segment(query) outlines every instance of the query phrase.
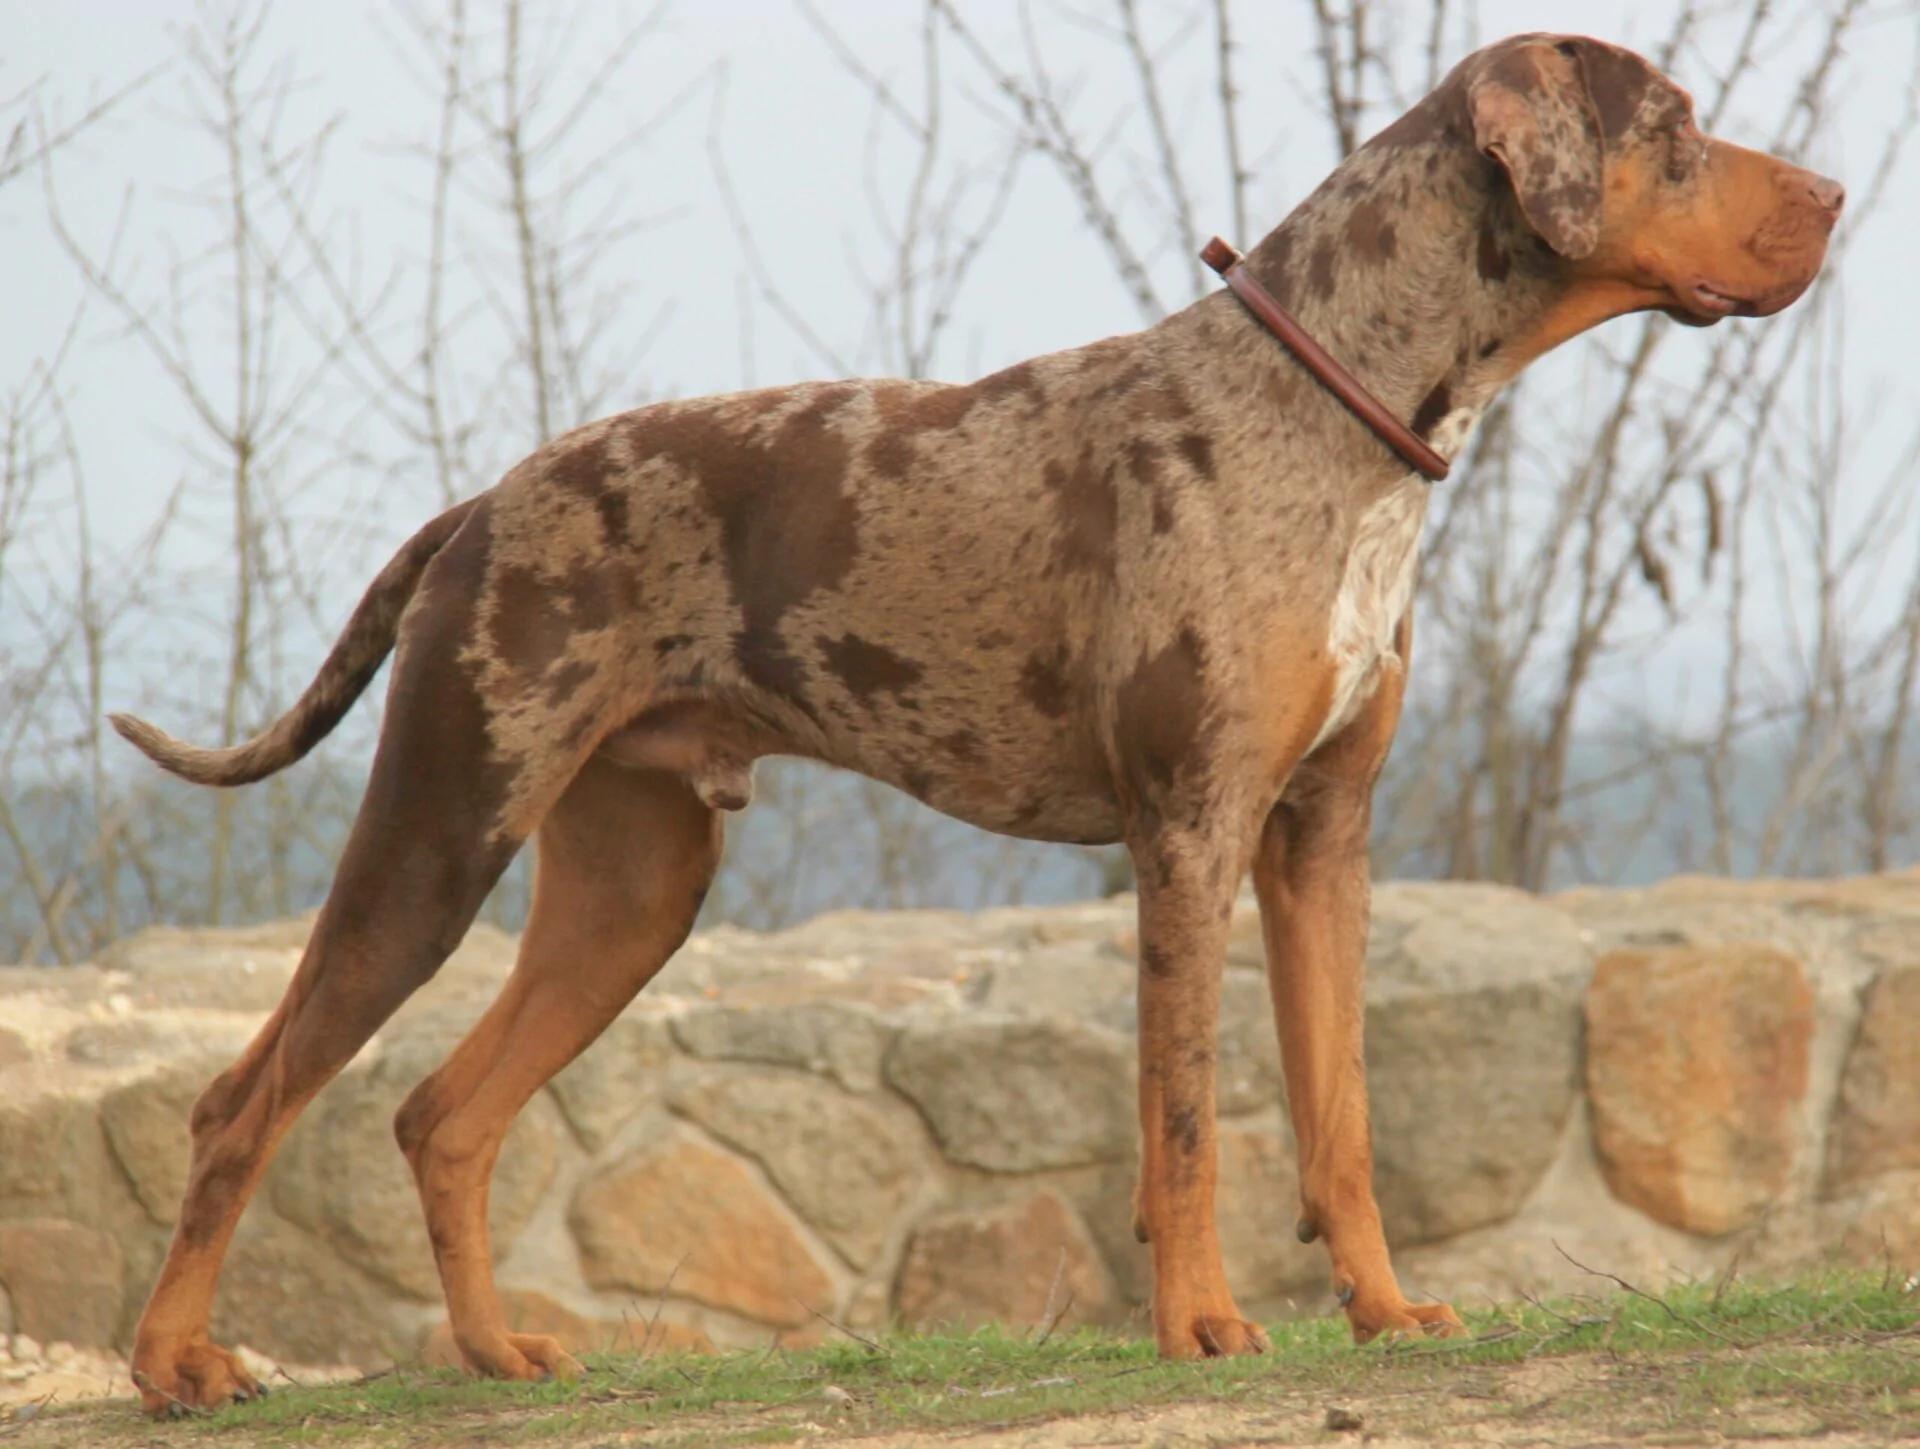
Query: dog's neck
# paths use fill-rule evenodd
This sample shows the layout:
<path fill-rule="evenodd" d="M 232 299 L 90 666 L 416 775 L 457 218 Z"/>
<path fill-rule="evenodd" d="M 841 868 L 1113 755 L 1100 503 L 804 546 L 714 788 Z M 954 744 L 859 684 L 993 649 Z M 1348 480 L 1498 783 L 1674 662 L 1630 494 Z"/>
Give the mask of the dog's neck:
<path fill-rule="evenodd" d="M 1305 201 L 1247 255 L 1246 268 L 1398 417 L 1451 458 L 1473 421 L 1532 354 L 1530 343 L 1566 292 L 1563 267 L 1522 218 L 1497 164 L 1482 157 L 1458 131 L 1451 98 L 1440 91 L 1349 158 Z"/>

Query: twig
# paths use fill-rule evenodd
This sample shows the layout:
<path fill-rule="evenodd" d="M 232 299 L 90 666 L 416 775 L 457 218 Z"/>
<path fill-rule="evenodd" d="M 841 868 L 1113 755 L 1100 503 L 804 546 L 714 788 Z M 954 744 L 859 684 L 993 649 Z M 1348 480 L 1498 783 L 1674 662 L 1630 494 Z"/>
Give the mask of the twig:
<path fill-rule="evenodd" d="M 872 1351 L 883 1356 L 891 1356 L 891 1350 L 884 1345 L 854 1331 L 796 1297 L 796 1301 L 812 1315 L 844 1335 L 860 1343 Z"/>
<path fill-rule="evenodd" d="M 1576 1321 L 1555 1310 L 1535 1295 L 1523 1291 L 1520 1295 L 1524 1301 L 1537 1310 L 1553 1318 L 1563 1324 L 1571 1324 Z"/>
<path fill-rule="evenodd" d="M 646 1337 L 643 1341 L 643 1357 L 650 1351 L 654 1336 L 664 1312 L 664 1308 L 673 1283 L 686 1260 L 684 1253 L 676 1263 L 664 1282 L 656 1304 L 655 1310 L 649 1321 Z"/>
<path fill-rule="evenodd" d="M 1059 1253 L 1055 1272 L 1053 1276 L 1044 1302 L 1040 1319 L 1028 1331 L 1027 1337 L 1031 1338 L 1035 1329 L 1042 1323 L 1048 1325 L 1039 1342 L 1045 1343 L 1046 1339 L 1045 1333 L 1051 1333 L 1053 1325 L 1058 1320 L 1051 1317 L 1053 1304 L 1063 1281 L 1067 1259 L 1066 1249 L 1062 1248 Z"/>
<path fill-rule="evenodd" d="M 373 1383 L 389 1377 L 403 1378 L 406 1371 L 411 1368 L 419 1368 L 421 1360 L 417 1354 L 404 1360 L 396 1360 L 384 1368 L 364 1373 L 353 1381 L 354 1386 L 361 1386 Z"/>
<path fill-rule="evenodd" d="M 1731 1286 L 1736 1277 L 1748 1246 L 1744 1243 L 1737 1248 L 1733 1258 L 1718 1279 L 1710 1301 L 1711 1306 L 1718 1307 L 1727 1288 Z"/>
<path fill-rule="evenodd" d="M 1232 62 L 1234 44 L 1228 0 L 1214 0 L 1217 48 L 1217 80 L 1230 185 L 1231 211 L 1236 236 L 1243 245 L 1250 241 L 1246 204 L 1246 194 L 1251 177 L 1243 160 L 1238 115 L 1238 94 L 1233 77 Z"/>
<path fill-rule="evenodd" d="M 1516 1324 L 1500 1324 L 1484 1334 L 1474 1334 L 1465 1337 L 1437 1340 L 1395 1330 L 1384 1346 L 1388 1355 L 1396 1357 L 1421 1356 L 1456 1353 L 1478 1348 L 1490 1343 L 1497 1343 L 1519 1335 L 1522 1331 Z"/>
<path fill-rule="evenodd" d="M 1749 1345 L 1711 1328 L 1695 1319 L 1681 1313 L 1660 1297 L 1646 1292 L 1616 1274 L 1591 1268 L 1571 1256 L 1555 1240 L 1553 1245 L 1563 1258 L 1582 1272 L 1611 1281 L 1626 1293 L 1645 1300 L 1659 1307 L 1675 1321 L 1738 1348 L 1746 1349 Z"/>
<path fill-rule="evenodd" d="M 131 1377 L 136 1386 L 157 1394 L 165 1400 L 173 1410 L 178 1411 L 176 1415 L 203 1415 L 207 1412 L 205 1408 L 187 1403 L 158 1385 L 144 1371 L 132 1370 Z"/>
<path fill-rule="evenodd" d="M 1047 1387 L 1071 1385 L 1075 1382 L 1070 1376 L 1052 1376 L 1018 1385 L 1012 1385 L 980 1390 L 976 1396 L 983 1399 L 1001 1397 L 1025 1391 Z"/>

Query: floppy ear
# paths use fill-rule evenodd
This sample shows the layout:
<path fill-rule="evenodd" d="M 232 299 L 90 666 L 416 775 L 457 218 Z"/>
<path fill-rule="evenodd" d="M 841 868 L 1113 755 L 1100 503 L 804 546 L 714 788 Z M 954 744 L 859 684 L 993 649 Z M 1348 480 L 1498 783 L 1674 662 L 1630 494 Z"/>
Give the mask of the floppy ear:
<path fill-rule="evenodd" d="M 1495 57 L 1472 83 L 1467 94 L 1477 148 L 1505 167 L 1526 221 L 1559 254 L 1575 261 L 1592 253 L 1599 239 L 1603 191 L 1603 144 L 1598 118 L 1580 65 L 1558 47 L 1543 43 L 1517 46 Z"/>

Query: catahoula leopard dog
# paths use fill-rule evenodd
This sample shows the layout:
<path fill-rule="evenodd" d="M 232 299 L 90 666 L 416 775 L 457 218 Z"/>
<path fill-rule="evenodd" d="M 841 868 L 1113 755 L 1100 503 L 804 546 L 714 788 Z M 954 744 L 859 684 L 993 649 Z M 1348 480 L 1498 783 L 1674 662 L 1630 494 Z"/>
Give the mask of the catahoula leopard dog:
<path fill-rule="evenodd" d="M 1260 1352 L 1266 1339 L 1232 1299 L 1216 1234 L 1215 1042 L 1224 942 L 1237 885 L 1252 868 L 1302 1184 L 1297 1232 L 1323 1240 L 1354 1337 L 1457 1326 L 1448 1306 L 1410 1303 L 1395 1280 L 1373 1194 L 1361 1037 L 1371 794 L 1402 708 L 1417 550 L 1429 488 L 1222 291 L 1140 332 L 1031 360 L 968 385 L 883 380 L 816 383 L 649 406 L 569 432 L 419 531 L 376 578 L 304 696 L 254 740 L 223 750 L 196 749 L 127 717 L 117 727 L 163 767 L 194 781 L 233 787 L 287 767 L 327 735 L 393 651 L 388 703 L 364 801 L 297 973 L 261 1033 L 193 1108 L 191 1174 L 170 1252 L 138 1327 L 132 1366 L 150 1411 L 219 1404 L 263 1391 L 208 1330 L 224 1249 L 273 1149 L 302 1108 L 451 952 L 511 857 L 538 839 L 533 905 L 513 973 L 475 1028 L 397 1112 L 395 1134 L 416 1178 L 458 1348 L 471 1370 L 514 1380 L 575 1370 L 554 1339 L 510 1331 L 491 1279 L 488 1177 L 515 1113 L 643 988 L 686 937 L 721 855 L 723 813 L 747 805 L 756 758 L 790 754 L 862 772 L 979 828 L 1041 841 L 1126 844 L 1139 879 L 1140 1160 L 1134 1220 L 1153 1257 L 1155 1339 L 1170 1357 Z M 1839 184 L 1700 133 L 1688 95 L 1635 54 L 1587 38 L 1524 35 L 1472 54 L 1430 95 L 1350 157 L 1246 258 L 1249 271 L 1416 433 L 1450 456 L 1491 399 L 1535 357 L 1604 320 L 1651 308 L 1697 325 L 1779 312 L 1811 285 L 1843 203 Z"/>

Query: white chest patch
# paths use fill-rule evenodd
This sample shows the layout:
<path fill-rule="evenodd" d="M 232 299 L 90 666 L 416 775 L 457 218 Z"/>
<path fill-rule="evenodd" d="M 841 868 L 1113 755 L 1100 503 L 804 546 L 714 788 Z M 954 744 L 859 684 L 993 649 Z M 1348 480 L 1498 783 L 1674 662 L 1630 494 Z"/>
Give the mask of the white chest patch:
<path fill-rule="evenodd" d="M 1430 445 L 1450 460 L 1459 456 L 1481 417 L 1483 409 L 1479 407 L 1461 407 L 1450 412 L 1433 427 L 1429 439 Z"/>
<path fill-rule="evenodd" d="M 1377 690 L 1383 667 L 1398 661 L 1394 648 L 1394 632 L 1410 605 L 1417 571 L 1419 545 L 1430 485 L 1417 474 L 1409 474 L 1401 484 L 1368 508 L 1359 521 L 1330 617 L 1328 648 L 1337 670 L 1330 710 L 1313 744 L 1314 750 L 1345 728 Z M 1445 417 L 1433 430 L 1432 443 L 1447 456 L 1455 456 L 1479 418 L 1479 409 L 1459 409 Z"/>

